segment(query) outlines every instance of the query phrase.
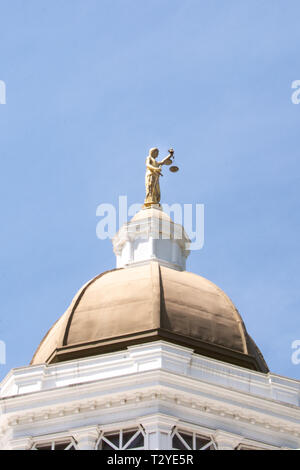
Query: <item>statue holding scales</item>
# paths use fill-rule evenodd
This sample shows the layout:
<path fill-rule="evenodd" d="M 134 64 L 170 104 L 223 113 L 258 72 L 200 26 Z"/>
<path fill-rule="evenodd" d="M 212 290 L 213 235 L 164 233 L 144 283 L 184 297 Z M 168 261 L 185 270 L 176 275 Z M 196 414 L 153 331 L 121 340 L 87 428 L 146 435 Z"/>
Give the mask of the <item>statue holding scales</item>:
<path fill-rule="evenodd" d="M 146 162 L 146 173 L 145 180 L 146 192 L 146 196 L 144 204 L 144 207 L 148 207 L 155 204 L 159 205 L 161 196 L 160 193 L 159 177 L 163 176 L 161 172 L 161 167 L 164 165 L 171 165 L 174 158 L 174 150 L 169 148 L 169 154 L 161 161 L 156 160 L 158 156 L 159 152 L 158 148 L 151 148 L 147 157 Z M 178 166 L 171 166 L 170 169 L 171 172 L 178 172 Z"/>

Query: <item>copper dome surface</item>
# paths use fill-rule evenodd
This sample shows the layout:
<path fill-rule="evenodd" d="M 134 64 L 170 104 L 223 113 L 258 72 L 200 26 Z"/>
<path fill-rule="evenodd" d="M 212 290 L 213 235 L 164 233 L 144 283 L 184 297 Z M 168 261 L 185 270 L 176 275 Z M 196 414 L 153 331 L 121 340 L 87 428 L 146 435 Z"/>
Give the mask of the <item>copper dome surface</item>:
<path fill-rule="evenodd" d="M 52 327 L 41 342 L 30 364 L 59 362 L 124 349 L 129 345 L 149 342 L 156 340 L 165 340 L 194 349 L 197 353 L 254 370 L 267 372 L 268 368 L 259 349 L 248 334 L 242 319 L 235 306 L 224 292 L 214 284 L 201 276 L 185 271 L 180 271 L 162 266 L 156 260 L 142 266 L 118 269 L 102 273 L 84 285 L 78 292 L 67 310 Z"/>

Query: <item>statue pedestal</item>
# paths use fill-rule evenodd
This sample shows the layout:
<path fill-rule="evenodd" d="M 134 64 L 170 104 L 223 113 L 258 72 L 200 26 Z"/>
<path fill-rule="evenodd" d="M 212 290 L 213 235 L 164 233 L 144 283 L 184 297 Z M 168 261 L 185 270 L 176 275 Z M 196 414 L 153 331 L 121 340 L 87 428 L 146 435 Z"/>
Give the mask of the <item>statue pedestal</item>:
<path fill-rule="evenodd" d="M 144 202 L 144 204 L 142 208 L 143 209 L 153 208 L 157 209 L 162 210 L 162 208 L 160 204 L 158 202 L 158 204 L 150 202 Z"/>
<path fill-rule="evenodd" d="M 117 260 L 117 268 L 146 263 L 150 261 L 157 260 L 162 264 L 178 270 L 185 270 L 186 264 L 186 259 L 189 254 L 189 248 L 190 241 L 181 224 L 175 224 L 171 218 L 162 210 L 161 205 L 152 205 L 149 207 L 144 208 L 135 215 L 130 221 L 122 227 L 113 239 L 113 245 Z"/>

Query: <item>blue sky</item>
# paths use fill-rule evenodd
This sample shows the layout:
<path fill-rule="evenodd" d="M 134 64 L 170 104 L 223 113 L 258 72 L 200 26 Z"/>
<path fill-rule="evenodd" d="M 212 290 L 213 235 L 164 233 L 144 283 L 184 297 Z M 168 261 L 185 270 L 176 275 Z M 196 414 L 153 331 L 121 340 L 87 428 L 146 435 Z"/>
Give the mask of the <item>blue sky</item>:
<path fill-rule="evenodd" d="M 109 239 L 101 242 L 96 236 L 96 207 L 103 202 L 117 204 L 119 195 L 127 195 L 129 204 L 144 201 L 144 160 L 150 147 L 159 146 L 162 155 L 173 145 L 180 173 L 162 179 L 162 202 L 205 203 L 205 245 L 201 251 L 193 252 L 188 262 L 188 269 L 210 279 L 226 291 L 239 309 L 249 332 L 259 345 L 271 370 L 276 373 L 300 379 L 300 366 L 291 363 L 291 342 L 300 338 L 299 169 L 300 105 L 291 104 L 292 82 L 300 78 L 300 3 L 292 0 L 226 0 L 63 0 L 0 0 L 0 77 L 7 85 L 7 105 L 0 105 L 0 199 L 1 221 L 0 244 L 1 288 L 0 337 L 7 344 L 7 365 L 0 365 L 0 379 L 12 368 L 28 364 L 37 346 L 48 329 L 65 310 L 82 284 L 97 274 L 116 265 Z"/>

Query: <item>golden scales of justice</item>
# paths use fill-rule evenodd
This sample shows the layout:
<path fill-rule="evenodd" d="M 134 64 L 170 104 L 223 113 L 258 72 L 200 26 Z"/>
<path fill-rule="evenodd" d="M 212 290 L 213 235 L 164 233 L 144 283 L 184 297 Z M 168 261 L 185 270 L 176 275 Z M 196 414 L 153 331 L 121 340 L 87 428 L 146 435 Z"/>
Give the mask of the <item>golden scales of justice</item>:
<path fill-rule="evenodd" d="M 172 157 L 174 161 L 174 151 L 172 148 L 167 151 L 170 153 L 170 157 L 165 162 L 166 165 L 171 165 L 173 163 L 172 159 Z M 174 173 L 178 171 L 179 169 L 179 167 L 172 165 L 169 169 L 170 171 Z"/>

